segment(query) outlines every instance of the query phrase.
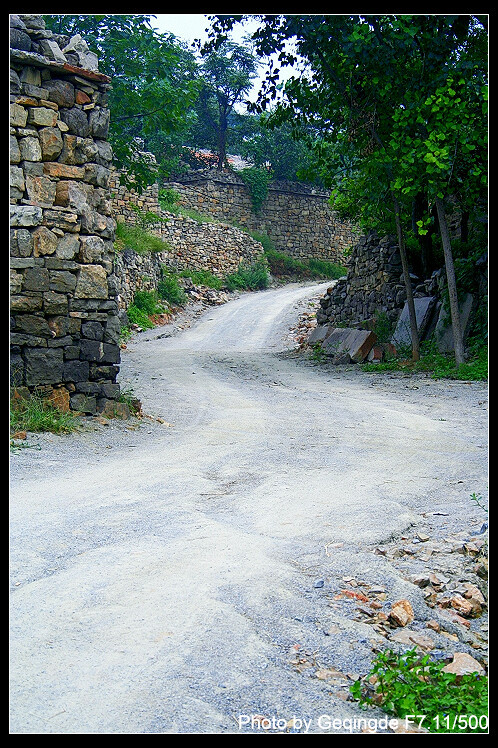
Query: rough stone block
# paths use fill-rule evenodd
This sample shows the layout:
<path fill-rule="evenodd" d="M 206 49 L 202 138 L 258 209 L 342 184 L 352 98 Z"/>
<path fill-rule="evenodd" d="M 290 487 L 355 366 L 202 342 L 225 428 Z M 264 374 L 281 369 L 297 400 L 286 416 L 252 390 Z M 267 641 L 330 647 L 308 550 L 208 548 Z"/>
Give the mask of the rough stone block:
<path fill-rule="evenodd" d="M 434 333 L 436 342 L 438 349 L 441 353 L 452 353 L 454 349 L 453 326 L 451 320 L 451 316 L 444 306 L 441 306 Z M 464 341 L 468 333 L 469 325 L 474 302 L 474 297 L 470 294 L 466 294 L 463 298 L 459 305 L 460 313 L 460 322 Z"/>
<path fill-rule="evenodd" d="M 40 143 L 38 138 L 27 136 L 19 140 L 19 147 L 21 156 L 21 160 L 26 161 L 38 162 L 42 160 L 42 153 Z"/>
<path fill-rule="evenodd" d="M 56 112 L 50 108 L 44 107 L 31 107 L 28 111 L 28 123 L 41 127 L 54 127 L 56 124 L 58 116 Z"/>
<path fill-rule="evenodd" d="M 31 386 L 43 384 L 53 384 L 62 382 L 63 368 L 64 364 L 63 359 L 63 353 L 61 349 L 39 348 L 27 348 L 24 353 L 25 367 L 25 379 L 26 385 Z"/>
<path fill-rule="evenodd" d="M 47 127 L 40 130 L 39 135 L 43 161 L 52 161 L 59 156 L 63 147 L 63 139 L 59 128 L 55 127 Z"/>
<path fill-rule="evenodd" d="M 27 122 L 28 113 L 26 109 L 18 104 L 14 103 L 10 105 L 10 122 L 11 126 L 16 127 L 25 127 Z"/>
<path fill-rule="evenodd" d="M 75 298 L 84 299 L 108 299 L 108 294 L 107 275 L 105 269 L 99 265 L 94 266 L 90 265 L 86 266 L 82 264 L 78 277 L 77 285 L 75 291 Z"/>
<path fill-rule="evenodd" d="M 58 242 L 58 236 L 45 226 L 39 226 L 33 233 L 34 257 L 38 257 L 55 253 Z"/>
<path fill-rule="evenodd" d="M 328 333 L 332 328 L 328 325 L 319 325 L 313 329 L 309 335 L 307 341 L 308 345 L 313 345 L 317 343 L 322 343 L 326 338 Z"/>
<path fill-rule="evenodd" d="M 80 393 L 74 393 L 70 398 L 71 409 L 75 411 L 93 415 L 97 412 L 97 404 L 96 397 Z"/>
<path fill-rule="evenodd" d="M 420 339 L 422 339 L 429 323 L 437 300 L 436 297 L 422 297 L 420 298 L 414 298 L 415 314 L 417 327 Z M 406 302 L 400 316 L 394 333 L 391 342 L 397 347 L 405 345 L 410 347 L 411 343 L 411 335 L 408 305 Z"/>
<path fill-rule="evenodd" d="M 75 101 L 75 89 L 73 84 L 67 81 L 56 79 L 45 81 L 44 85 L 49 90 L 48 100 L 55 102 L 60 107 L 73 108 Z"/>
<path fill-rule="evenodd" d="M 53 205 L 56 195 L 56 182 L 45 176 L 26 176 L 26 188 L 29 200 L 34 203 L 38 203 L 46 205 Z"/>

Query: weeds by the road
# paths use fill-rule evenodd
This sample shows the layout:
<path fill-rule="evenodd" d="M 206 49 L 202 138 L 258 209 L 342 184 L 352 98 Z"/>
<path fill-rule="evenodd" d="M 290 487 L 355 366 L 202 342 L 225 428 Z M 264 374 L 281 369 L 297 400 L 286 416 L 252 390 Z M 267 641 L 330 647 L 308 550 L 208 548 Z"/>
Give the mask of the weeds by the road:
<path fill-rule="evenodd" d="M 428 654 L 422 656 L 414 649 L 401 654 L 388 650 L 378 653 L 371 670 L 365 678 L 356 681 L 349 690 L 365 709 L 370 705 L 380 706 L 385 712 L 399 718 L 409 718 L 413 723 L 433 733 L 486 733 L 488 725 L 488 677 L 475 672 L 461 675 L 444 671 L 445 661 L 434 662 Z"/>
<path fill-rule="evenodd" d="M 75 413 L 70 411 L 63 411 L 45 398 L 40 395 L 34 394 L 23 396 L 19 395 L 18 391 L 14 390 L 11 396 L 10 429 L 11 437 L 22 432 L 49 432 L 59 434 L 70 433 L 78 429 L 78 421 Z"/>

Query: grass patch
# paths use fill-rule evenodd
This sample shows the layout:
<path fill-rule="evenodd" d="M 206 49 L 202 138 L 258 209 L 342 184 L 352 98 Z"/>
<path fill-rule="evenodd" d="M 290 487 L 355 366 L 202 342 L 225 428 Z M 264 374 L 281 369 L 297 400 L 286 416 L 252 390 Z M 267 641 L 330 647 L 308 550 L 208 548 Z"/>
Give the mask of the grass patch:
<path fill-rule="evenodd" d="M 276 251 L 267 241 L 266 246 L 261 239 L 257 238 L 263 245 L 268 266 L 272 276 L 285 278 L 292 277 L 299 279 L 315 279 L 334 280 L 347 275 L 347 269 L 339 264 L 328 261 L 311 258 L 303 260 L 295 258 L 282 252 Z"/>
<path fill-rule="evenodd" d="M 410 715 L 413 721 L 433 733 L 486 733 L 488 723 L 488 678 L 474 673 L 459 676 L 441 671 L 446 663 L 432 661 L 429 654 L 420 656 L 414 648 L 400 655 L 390 649 L 378 654 L 370 672 L 364 679 L 355 681 L 350 691 L 365 709 L 372 705 L 380 706 L 386 713 L 402 719 Z M 425 715 L 421 723 L 421 718 L 412 715 Z"/>
<path fill-rule="evenodd" d="M 241 263 L 236 273 L 229 274 L 225 277 L 224 284 L 229 291 L 242 290 L 261 290 L 269 287 L 270 279 L 267 266 L 265 262 L 257 262 L 250 265 Z"/>
<path fill-rule="evenodd" d="M 184 270 L 177 275 L 183 278 L 190 278 L 194 285 L 204 286 L 216 290 L 220 290 L 224 284 L 223 279 L 206 270 Z"/>
<path fill-rule="evenodd" d="M 168 302 L 169 304 L 177 306 L 184 306 L 187 301 L 187 297 L 182 287 L 179 282 L 178 276 L 174 273 L 170 272 L 163 268 L 162 271 L 162 277 L 158 284 L 158 295 L 160 299 Z"/>
<path fill-rule="evenodd" d="M 159 237 L 152 234 L 142 227 L 137 225 L 130 225 L 123 222 L 118 222 L 116 228 L 116 236 L 114 244 L 116 251 L 121 252 L 125 249 L 130 249 L 141 255 L 166 251 L 170 251 L 170 245 Z"/>
<path fill-rule="evenodd" d="M 10 431 L 11 435 L 20 432 L 49 432 L 57 434 L 66 434 L 75 431 L 79 427 L 76 415 L 71 411 L 65 412 L 56 407 L 45 398 L 40 395 L 34 394 L 27 396 L 20 396 L 15 390 L 11 396 Z"/>
<path fill-rule="evenodd" d="M 423 341 L 420 347 L 420 360 L 416 362 L 411 361 L 408 351 L 402 355 L 377 364 L 366 363 L 361 365 L 362 370 L 366 372 L 399 371 L 428 372 L 433 379 L 447 379 L 467 381 L 488 381 L 488 349 L 486 345 L 478 349 L 474 349 L 467 361 L 457 366 L 454 354 L 443 354 L 438 352 L 435 345 L 432 341 Z"/>

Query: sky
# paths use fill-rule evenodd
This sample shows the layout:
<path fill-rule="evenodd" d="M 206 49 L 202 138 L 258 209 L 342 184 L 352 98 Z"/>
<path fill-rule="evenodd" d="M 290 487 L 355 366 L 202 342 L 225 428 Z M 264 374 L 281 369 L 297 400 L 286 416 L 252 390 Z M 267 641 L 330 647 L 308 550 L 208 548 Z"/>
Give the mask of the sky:
<path fill-rule="evenodd" d="M 161 33 L 170 32 L 190 45 L 195 39 L 208 40 L 208 35 L 204 30 L 210 26 L 208 18 L 209 14 L 157 14 L 155 19 L 151 17 L 151 25 Z M 257 29 L 258 21 L 247 21 L 243 24 L 236 24 L 230 38 L 239 43 L 245 35 Z M 260 85 L 263 79 L 266 67 L 262 65 L 260 75 L 255 80 L 253 90 L 248 97 L 252 102 L 256 100 Z M 291 75 L 291 68 L 281 70 L 281 79 Z"/>

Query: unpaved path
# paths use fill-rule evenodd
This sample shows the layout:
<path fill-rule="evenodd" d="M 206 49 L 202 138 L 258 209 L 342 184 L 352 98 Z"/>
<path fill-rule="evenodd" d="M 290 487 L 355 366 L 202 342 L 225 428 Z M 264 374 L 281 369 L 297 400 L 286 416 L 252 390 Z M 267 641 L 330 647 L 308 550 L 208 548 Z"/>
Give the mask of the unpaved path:
<path fill-rule="evenodd" d="M 475 528 L 483 518 L 468 495 L 487 492 L 486 385 L 397 375 L 362 374 L 357 367 L 322 368 L 284 354 L 289 328 L 317 287 L 292 286 L 242 297 L 205 313 L 193 326 L 178 333 L 167 327 L 136 335 L 122 355 L 121 385 L 132 388 L 150 418 L 101 425 L 90 420 L 83 432 L 67 437 L 29 435 L 29 447 L 11 457 L 11 732 L 49 734 L 258 733 L 261 722 L 246 723 L 245 715 L 280 720 L 274 730 L 316 733 L 362 731 L 346 720 L 365 716 L 355 703 L 345 699 L 350 679 L 317 679 L 317 669 L 333 668 L 350 677 L 368 672 L 378 634 L 334 604 L 334 594 L 347 576 L 386 586 L 389 600 L 409 598 L 420 621 L 429 618 L 419 589 L 407 583 L 382 557 L 373 553 L 375 545 L 410 528 L 425 527 L 428 513 L 445 522 L 441 532 Z M 340 721 L 341 729 L 332 728 L 323 715 Z"/>

